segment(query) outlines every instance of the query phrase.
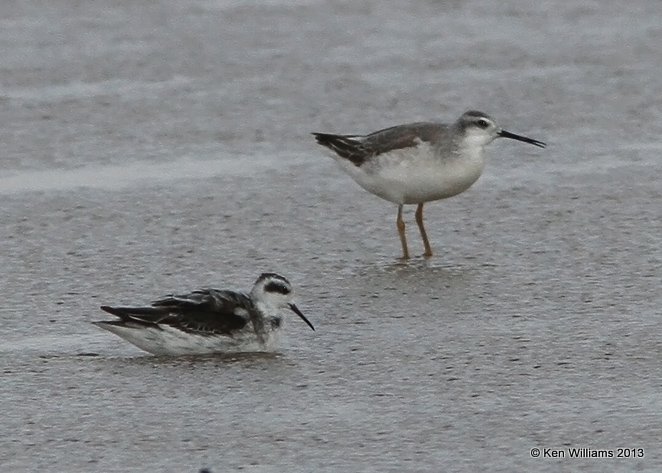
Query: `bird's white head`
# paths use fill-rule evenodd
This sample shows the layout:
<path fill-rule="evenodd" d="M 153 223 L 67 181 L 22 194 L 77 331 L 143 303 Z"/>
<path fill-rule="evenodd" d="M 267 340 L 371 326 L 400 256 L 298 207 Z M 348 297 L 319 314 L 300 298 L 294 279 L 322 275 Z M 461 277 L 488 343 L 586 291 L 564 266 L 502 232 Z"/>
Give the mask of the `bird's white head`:
<path fill-rule="evenodd" d="M 501 137 L 508 138 L 528 143 L 542 148 L 547 147 L 545 143 L 540 141 L 506 131 L 497 126 L 496 122 L 488 115 L 482 112 L 476 111 L 466 111 L 458 120 L 455 125 L 462 132 L 463 140 L 465 145 L 471 147 L 475 146 L 482 147 L 490 143 L 495 139 Z"/>
<path fill-rule="evenodd" d="M 290 282 L 284 277 L 275 273 L 262 273 L 256 281 L 251 291 L 251 298 L 259 305 L 274 309 L 288 308 L 294 312 L 303 320 L 307 323 L 312 330 L 315 330 L 313 325 L 303 314 L 298 308 L 294 302 L 294 291 Z"/>
<path fill-rule="evenodd" d="M 488 144 L 497 138 L 500 130 L 493 119 L 484 113 L 476 111 L 467 111 L 457 120 L 456 125 L 462 133 L 463 141 L 467 146 L 471 147 L 475 146 L 482 147 Z"/>

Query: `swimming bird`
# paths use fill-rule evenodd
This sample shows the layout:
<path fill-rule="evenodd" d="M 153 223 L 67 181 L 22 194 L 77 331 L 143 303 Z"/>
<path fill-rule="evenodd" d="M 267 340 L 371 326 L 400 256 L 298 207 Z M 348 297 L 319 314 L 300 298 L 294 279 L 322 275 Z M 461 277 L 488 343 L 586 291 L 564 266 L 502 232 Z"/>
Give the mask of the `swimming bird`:
<path fill-rule="evenodd" d="M 290 282 L 284 277 L 275 273 L 263 273 L 258 278 L 249 294 L 227 290 L 203 289 L 180 295 L 168 295 L 146 307 L 120 307 L 100 306 L 104 311 L 117 316 L 120 320 L 93 322 L 94 324 L 117 335 L 138 347 L 155 355 L 187 355 L 247 351 L 268 351 L 276 348 L 278 337 L 283 325 L 283 318 L 278 314 L 280 309 L 287 308 L 293 311 L 314 331 L 314 327 L 293 302 L 294 291 Z"/>
<path fill-rule="evenodd" d="M 424 256 L 430 258 L 433 254 L 423 222 L 423 206 L 427 202 L 448 198 L 467 190 L 481 176 L 484 166 L 484 147 L 497 138 L 510 138 L 544 148 L 546 143 L 506 131 L 499 127 L 491 117 L 480 111 L 466 111 L 455 123 L 419 122 L 394 126 L 365 135 L 341 135 L 322 133 L 312 133 L 319 144 L 333 151 L 332 156 L 344 171 L 350 175 L 360 186 L 369 192 L 398 205 L 396 224 L 402 247 L 403 259 L 409 258 L 403 215 L 403 205 L 417 204 L 415 217 L 424 245 Z"/>

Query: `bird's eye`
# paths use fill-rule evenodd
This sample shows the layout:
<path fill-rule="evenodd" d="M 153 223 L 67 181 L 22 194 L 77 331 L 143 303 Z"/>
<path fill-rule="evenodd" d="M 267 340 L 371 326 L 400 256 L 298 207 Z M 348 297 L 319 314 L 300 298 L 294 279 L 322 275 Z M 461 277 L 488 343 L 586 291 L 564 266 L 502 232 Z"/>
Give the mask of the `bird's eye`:
<path fill-rule="evenodd" d="M 482 119 L 480 119 L 476 121 L 476 125 L 480 128 L 485 129 L 488 127 L 489 127 L 489 123 L 487 120 L 480 118 Z"/>
<path fill-rule="evenodd" d="M 264 290 L 267 292 L 272 292 L 279 293 L 284 295 L 288 295 L 291 292 L 289 288 L 277 282 L 272 281 L 265 285 Z"/>

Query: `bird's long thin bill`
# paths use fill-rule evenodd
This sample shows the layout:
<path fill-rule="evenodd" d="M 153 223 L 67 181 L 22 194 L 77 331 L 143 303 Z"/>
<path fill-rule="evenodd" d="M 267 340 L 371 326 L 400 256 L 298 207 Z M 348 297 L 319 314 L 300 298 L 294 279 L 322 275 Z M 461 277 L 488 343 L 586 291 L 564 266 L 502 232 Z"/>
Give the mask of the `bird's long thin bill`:
<path fill-rule="evenodd" d="M 503 130 L 499 131 L 499 136 L 516 140 L 532 144 L 539 147 L 544 148 L 546 147 L 546 143 L 530 138 L 519 135 Z"/>
<path fill-rule="evenodd" d="M 290 304 L 289 306 L 293 312 L 294 312 L 314 331 L 316 330 L 315 329 L 311 322 L 308 320 L 298 308 L 295 304 Z"/>

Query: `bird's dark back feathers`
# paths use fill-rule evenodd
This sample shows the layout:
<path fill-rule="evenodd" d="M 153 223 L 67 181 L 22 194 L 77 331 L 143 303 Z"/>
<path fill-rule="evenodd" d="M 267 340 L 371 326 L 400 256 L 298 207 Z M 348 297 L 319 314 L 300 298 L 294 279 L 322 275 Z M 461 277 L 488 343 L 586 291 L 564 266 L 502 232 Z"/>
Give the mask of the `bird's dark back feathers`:
<path fill-rule="evenodd" d="M 232 291 L 224 291 L 212 289 L 205 289 L 182 295 L 169 295 L 152 303 L 151 307 L 116 307 L 102 306 L 101 309 L 120 318 L 122 322 L 140 323 L 156 327 L 160 324 L 167 324 L 184 330 L 203 333 L 232 335 L 234 331 L 242 329 L 250 320 L 250 311 L 254 310 L 250 298 L 245 294 Z"/>
<path fill-rule="evenodd" d="M 448 126 L 430 122 L 419 122 L 395 126 L 374 132 L 368 135 L 339 135 L 320 133 L 313 133 L 317 143 L 332 150 L 341 157 L 347 159 L 357 166 L 361 166 L 371 158 L 388 152 L 411 147 L 415 147 L 421 142 L 433 143 L 439 140 L 440 136 L 446 132 Z"/>

